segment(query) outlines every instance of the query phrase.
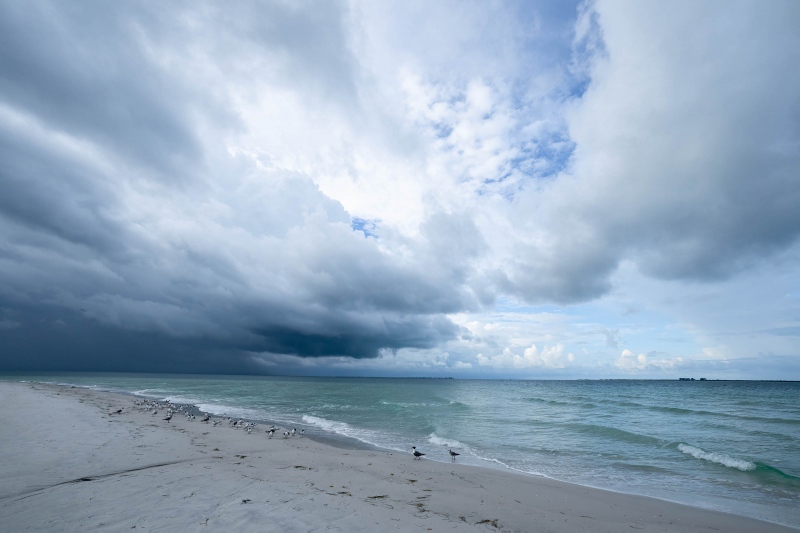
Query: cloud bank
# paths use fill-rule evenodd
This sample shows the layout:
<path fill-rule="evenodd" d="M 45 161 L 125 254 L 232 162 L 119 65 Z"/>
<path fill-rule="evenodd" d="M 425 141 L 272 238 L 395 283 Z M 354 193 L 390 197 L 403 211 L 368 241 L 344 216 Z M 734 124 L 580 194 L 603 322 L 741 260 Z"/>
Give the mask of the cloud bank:
<path fill-rule="evenodd" d="M 792 264 L 800 229 L 800 90 L 799 8 L 793 3 L 623 4 L 612 2 L 548 5 L 310 2 L 174 3 L 166 5 L 38 2 L 0 4 L 0 101 L 0 334 L 2 368 L 247 372 L 306 365 L 302 361 L 373 371 L 580 369 L 616 372 L 673 368 L 679 356 L 660 357 L 664 343 L 651 338 L 642 348 L 624 347 L 625 327 L 593 315 L 590 325 L 552 318 L 573 308 L 619 298 L 635 277 L 683 287 L 733 282 L 778 260 Z M 525 309 L 527 329 L 507 329 L 491 317 L 511 307 Z M 764 327 L 790 336 L 798 325 L 787 315 Z M 602 348 L 580 351 L 583 331 L 591 331 Z M 693 330 L 698 344 L 714 333 Z"/>

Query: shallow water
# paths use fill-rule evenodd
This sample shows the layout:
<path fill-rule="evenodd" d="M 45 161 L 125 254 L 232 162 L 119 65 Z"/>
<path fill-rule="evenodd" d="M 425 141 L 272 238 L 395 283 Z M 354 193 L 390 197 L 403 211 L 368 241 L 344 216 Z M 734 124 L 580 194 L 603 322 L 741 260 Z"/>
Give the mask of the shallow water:
<path fill-rule="evenodd" d="M 319 434 L 334 434 L 386 449 L 409 452 L 414 444 L 430 459 L 449 462 L 448 447 L 458 452 L 461 463 L 509 469 L 595 487 L 651 496 L 797 526 L 800 521 L 800 382 L 751 382 L 615 380 L 603 381 L 548 381 L 197 376 L 108 374 L 7 375 L 1 379 L 43 381 L 119 391 L 194 405 L 213 414 L 262 420 Z"/>

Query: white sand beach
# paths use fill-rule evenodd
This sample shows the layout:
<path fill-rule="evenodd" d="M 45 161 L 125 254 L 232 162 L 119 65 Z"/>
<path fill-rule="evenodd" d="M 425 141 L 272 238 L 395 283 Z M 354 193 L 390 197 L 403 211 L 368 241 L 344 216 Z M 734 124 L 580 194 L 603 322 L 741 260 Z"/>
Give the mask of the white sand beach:
<path fill-rule="evenodd" d="M 5 531 L 343 531 L 406 531 L 669 532 L 705 531 L 744 532 L 788 532 L 796 529 L 733 515 L 648 498 L 615 493 L 512 472 L 414 459 L 411 454 L 339 448 L 304 437 L 281 438 L 280 432 L 270 440 L 261 426 L 251 434 L 230 428 L 226 422 L 217 426 L 175 415 L 171 421 L 136 409 L 134 397 L 52 385 L 2 382 L 0 388 L 0 530 Z"/>

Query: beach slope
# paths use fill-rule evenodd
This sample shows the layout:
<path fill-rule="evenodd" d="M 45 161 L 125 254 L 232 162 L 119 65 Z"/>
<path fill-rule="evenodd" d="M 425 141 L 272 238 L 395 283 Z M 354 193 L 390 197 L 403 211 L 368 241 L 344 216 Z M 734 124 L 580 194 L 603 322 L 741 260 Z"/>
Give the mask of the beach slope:
<path fill-rule="evenodd" d="M 250 434 L 221 424 L 216 426 L 176 415 L 171 421 L 134 408 L 135 397 L 52 385 L 0 382 L 0 530 L 7 531 L 343 531 L 409 531 L 674 532 L 701 531 L 752 532 L 798 532 L 788 527 L 648 498 L 621 494 L 504 471 L 413 459 L 411 454 L 343 449 L 302 437 L 269 439 L 262 428 Z"/>

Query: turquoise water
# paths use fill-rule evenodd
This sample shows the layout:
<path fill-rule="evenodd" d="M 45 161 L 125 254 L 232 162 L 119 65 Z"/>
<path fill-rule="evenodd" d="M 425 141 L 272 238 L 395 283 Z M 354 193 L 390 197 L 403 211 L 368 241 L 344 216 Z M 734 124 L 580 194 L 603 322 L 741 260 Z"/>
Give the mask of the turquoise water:
<path fill-rule="evenodd" d="M 522 472 L 590 486 L 655 497 L 750 516 L 797 527 L 800 522 L 800 383 L 785 382 L 576 381 L 526 381 L 413 379 L 249 377 L 102 374 L 62 374 L 2 378 L 63 383 L 131 393 L 195 405 L 212 414 L 250 418 L 306 430 L 310 435 L 331 436 L 406 453 L 414 444 L 432 460 L 449 461 L 448 447 L 460 453 L 458 462 Z"/>

